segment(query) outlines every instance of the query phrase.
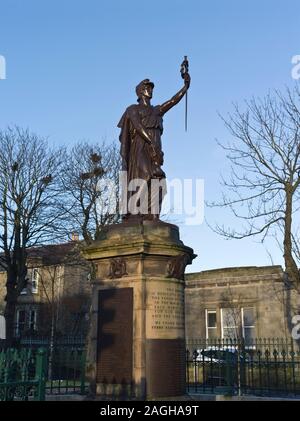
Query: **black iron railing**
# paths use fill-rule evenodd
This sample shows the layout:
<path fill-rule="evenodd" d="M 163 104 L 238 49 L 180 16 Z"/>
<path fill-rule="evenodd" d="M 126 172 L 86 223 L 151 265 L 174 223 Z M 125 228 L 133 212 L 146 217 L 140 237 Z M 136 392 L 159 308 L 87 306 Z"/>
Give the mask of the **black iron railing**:
<path fill-rule="evenodd" d="M 205 393 L 239 395 L 251 394 L 265 396 L 300 396 L 300 353 L 298 345 L 292 340 L 283 338 L 274 338 L 272 339 L 257 339 L 246 342 L 242 339 L 192 340 L 187 341 L 186 366 L 187 392 L 192 393 Z"/>

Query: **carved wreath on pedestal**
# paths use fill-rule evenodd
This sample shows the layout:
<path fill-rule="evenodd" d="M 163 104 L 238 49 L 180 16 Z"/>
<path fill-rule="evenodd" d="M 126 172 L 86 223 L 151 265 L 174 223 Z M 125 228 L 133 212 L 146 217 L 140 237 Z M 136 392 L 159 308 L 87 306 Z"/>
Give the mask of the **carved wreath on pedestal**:
<path fill-rule="evenodd" d="M 120 278 L 128 274 L 126 270 L 126 263 L 125 259 L 121 258 L 115 258 L 110 261 L 110 267 L 108 276 L 111 280 L 112 279 Z"/>
<path fill-rule="evenodd" d="M 174 278 L 184 280 L 184 278 L 185 268 L 189 261 L 189 257 L 187 254 L 183 254 L 178 256 L 174 257 L 169 261 L 167 269 L 167 277 L 170 278 Z"/>

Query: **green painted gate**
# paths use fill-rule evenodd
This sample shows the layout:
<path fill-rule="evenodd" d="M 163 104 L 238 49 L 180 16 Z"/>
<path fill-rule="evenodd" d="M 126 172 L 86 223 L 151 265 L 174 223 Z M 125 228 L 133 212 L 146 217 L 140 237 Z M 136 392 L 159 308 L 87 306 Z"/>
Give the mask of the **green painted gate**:
<path fill-rule="evenodd" d="M 24 401 L 28 400 L 45 401 L 46 374 L 46 369 L 47 357 L 45 349 L 8 349 L 0 351 L 0 401 L 10 401 L 17 400 Z"/>

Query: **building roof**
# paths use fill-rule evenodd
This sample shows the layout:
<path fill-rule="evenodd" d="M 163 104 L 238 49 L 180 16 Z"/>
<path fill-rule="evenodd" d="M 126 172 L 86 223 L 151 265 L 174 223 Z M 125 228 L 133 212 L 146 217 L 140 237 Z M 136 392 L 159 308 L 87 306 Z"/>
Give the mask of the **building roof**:
<path fill-rule="evenodd" d="M 234 275 L 236 273 L 242 273 L 271 272 L 280 272 L 283 270 L 281 265 L 270 265 L 268 266 L 250 266 L 230 267 L 220 268 L 208 270 L 197 272 L 191 273 L 187 273 L 185 276 L 191 279 L 201 276 L 202 277 L 208 275 L 216 276 L 220 276 L 223 274 L 230 275 L 230 274 Z"/>
<path fill-rule="evenodd" d="M 232 282 L 236 281 L 243 280 L 247 283 L 252 280 L 259 280 L 257 279 L 266 280 L 275 279 L 282 280 L 284 271 L 280 265 L 275 265 L 273 266 L 254 266 L 236 267 L 222 268 L 204 271 L 195 273 L 191 273 L 185 274 L 185 280 L 188 287 L 192 287 L 194 285 L 199 285 L 207 282 L 211 283 L 218 282 Z"/>
<path fill-rule="evenodd" d="M 67 242 L 69 243 L 55 244 L 42 246 L 28 249 L 28 259 L 33 260 L 41 260 L 42 265 L 53 265 L 62 263 L 68 259 L 76 248 L 76 242 Z"/>
<path fill-rule="evenodd" d="M 42 246 L 29 248 L 27 251 L 28 253 L 28 258 L 29 262 L 34 261 L 40 265 L 55 265 L 63 263 L 70 260 L 74 256 L 76 255 L 78 260 L 78 243 L 74 241 L 70 241 L 70 242 L 59 244 L 44 245 Z M 0 255 L 0 259 L 4 260 L 3 254 Z M 0 271 L 4 271 L 4 269 L 0 267 Z"/>

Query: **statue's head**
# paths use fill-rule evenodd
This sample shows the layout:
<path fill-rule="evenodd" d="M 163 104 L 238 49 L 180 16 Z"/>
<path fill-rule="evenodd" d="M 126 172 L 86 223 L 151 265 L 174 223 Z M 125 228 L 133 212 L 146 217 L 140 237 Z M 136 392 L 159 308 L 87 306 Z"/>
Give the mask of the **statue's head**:
<path fill-rule="evenodd" d="M 149 80 L 150 79 L 145 79 L 139 83 L 136 87 L 136 93 L 138 97 L 138 102 L 140 101 L 143 96 L 144 96 L 150 99 L 152 98 L 152 94 L 154 86 L 154 83 Z"/>

